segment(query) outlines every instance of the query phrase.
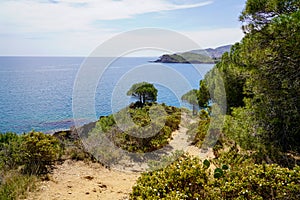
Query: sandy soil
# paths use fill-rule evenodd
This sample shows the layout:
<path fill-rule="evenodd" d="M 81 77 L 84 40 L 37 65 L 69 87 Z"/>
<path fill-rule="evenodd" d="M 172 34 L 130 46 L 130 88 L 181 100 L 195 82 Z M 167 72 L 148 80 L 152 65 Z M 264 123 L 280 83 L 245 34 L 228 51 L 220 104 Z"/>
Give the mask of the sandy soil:
<path fill-rule="evenodd" d="M 50 181 L 44 181 L 40 183 L 36 192 L 29 194 L 28 200 L 70 200 L 68 199 L 77 200 L 100 199 L 109 200 L 128 199 L 128 197 L 132 187 L 139 176 L 139 173 L 115 171 L 116 170 L 110 170 L 97 163 L 85 163 L 81 161 L 75 161 L 67 160 L 61 165 L 57 165 L 56 168 L 50 176 Z"/>

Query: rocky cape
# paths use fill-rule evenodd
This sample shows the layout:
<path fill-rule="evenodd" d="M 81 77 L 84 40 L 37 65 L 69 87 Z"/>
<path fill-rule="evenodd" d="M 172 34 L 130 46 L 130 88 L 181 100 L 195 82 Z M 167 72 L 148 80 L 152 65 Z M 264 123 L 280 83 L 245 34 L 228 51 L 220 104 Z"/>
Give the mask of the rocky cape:
<path fill-rule="evenodd" d="M 165 54 L 163 55 L 153 62 L 164 63 L 192 63 L 199 64 L 203 63 L 208 64 L 212 64 L 217 63 L 225 52 L 229 52 L 232 45 L 225 45 L 227 46 L 222 46 L 214 49 L 212 48 L 196 50 L 192 50 L 187 52 L 171 54 Z"/>

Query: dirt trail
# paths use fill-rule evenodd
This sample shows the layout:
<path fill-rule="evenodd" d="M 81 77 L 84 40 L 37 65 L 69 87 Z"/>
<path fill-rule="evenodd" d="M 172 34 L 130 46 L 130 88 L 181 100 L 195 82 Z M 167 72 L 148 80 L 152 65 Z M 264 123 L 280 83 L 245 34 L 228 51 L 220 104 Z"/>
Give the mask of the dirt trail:
<path fill-rule="evenodd" d="M 88 164 L 81 161 L 75 161 L 67 160 L 61 165 L 57 165 L 50 177 L 51 177 L 49 181 L 44 181 L 39 184 L 37 191 L 29 195 L 28 200 L 68 200 L 70 199 L 75 200 L 98 199 L 109 200 L 128 199 L 129 195 L 133 186 L 141 173 L 124 171 L 110 170 L 97 163 L 90 163 Z M 187 132 L 187 128 L 181 125 L 179 129 L 173 133 L 172 138 L 169 145 L 174 149 L 181 149 L 187 152 L 191 155 L 200 157 L 200 159 L 213 158 L 212 148 L 205 151 L 189 144 Z M 186 116 L 183 117 L 185 121 L 183 124 L 193 123 L 194 121 Z M 137 168 L 141 166 L 137 166 Z"/>
<path fill-rule="evenodd" d="M 67 160 L 62 165 L 58 165 L 51 175 L 50 181 L 44 181 L 40 183 L 36 192 L 29 194 L 28 200 L 70 200 L 68 199 L 77 200 L 93 200 L 100 199 L 109 200 L 128 199 L 132 187 L 140 175 L 138 173 L 128 172 L 122 172 L 108 169 L 97 163 L 90 163 L 88 164 L 81 161 L 75 161 Z"/>

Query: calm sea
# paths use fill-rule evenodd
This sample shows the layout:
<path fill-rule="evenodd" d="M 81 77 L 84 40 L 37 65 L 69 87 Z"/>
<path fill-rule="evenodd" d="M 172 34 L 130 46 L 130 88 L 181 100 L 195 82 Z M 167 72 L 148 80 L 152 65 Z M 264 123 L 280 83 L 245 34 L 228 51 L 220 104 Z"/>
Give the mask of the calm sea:
<path fill-rule="evenodd" d="M 33 130 L 40 131 L 49 132 L 57 130 L 67 129 L 74 124 L 73 110 L 72 109 L 74 84 L 79 74 L 82 64 L 85 59 L 81 57 L 0 57 L 0 132 L 12 132 L 21 133 Z M 121 58 L 110 64 L 99 79 L 94 96 L 95 104 L 96 117 L 110 114 L 114 111 L 133 101 L 133 99 L 120 99 L 117 101 L 112 101 L 112 95 L 117 85 L 122 83 L 122 79 L 130 79 L 131 73 L 143 80 L 150 81 L 148 72 L 143 73 L 143 66 L 149 67 L 153 66 L 153 69 L 157 69 L 157 66 L 164 67 L 170 71 L 180 75 L 180 77 L 174 77 L 171 72 L 169 75 L 163 74 L 158 70 L 153 70 L 153 74 L 157 73 L 157 80 L 164 79 L 172 82 L 175 86 L 180 88 L 184 79 L 190 84 L 191 88 L 198 88 L 199 82 L 208 71 L 214 66 L 210 64 L 199 64 L 195 65 L 183 64 L 170 64 L 148 63 L 156 58 L 137 58 Z M 180 101 L 180 95 L 189 90 L 179 90 L 179 93 L 167 86 L 158 82 L 154 84 L 158 89 L 158 102 L 164 102 L 167 104 L 177 106 L 188 106 Z M 86 123 L 92 120 L 89 116 L 82 115 L 81 120 Z M 97 65 L 103 68 L 101 60 L 97 59 Z M 124 91 L 125 96 L 127 91 Z"/>

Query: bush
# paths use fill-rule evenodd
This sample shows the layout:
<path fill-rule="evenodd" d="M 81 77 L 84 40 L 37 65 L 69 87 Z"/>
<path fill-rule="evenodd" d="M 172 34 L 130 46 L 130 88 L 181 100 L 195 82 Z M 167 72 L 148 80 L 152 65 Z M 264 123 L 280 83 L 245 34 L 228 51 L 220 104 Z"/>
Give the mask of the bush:
<path fill-rule="evenodd" d="M 213 185 L 218 191 L 217 195 L 213 195 L 213 197 L 225 199 L 291 199 L 295 199 L 295 200 L 300 198 L 300 167 L 295 167 L 292 171 L 286 168 L 282 168 L 277 165 L 273 164 L 268 165 L 266 164 L 252 164 L 254 163 L 240 166 L 230 170 L 232 171 L 225 172 L 224 176 L 219 179 L 216 179 Z"/>
<path fill-rule="evenodd" d="M 38 175 L 43 173 L 47 173 L 49 169 L 60 156 L 61 153 L 58 139 L 50 135 L 47 135 L 40 132 L 31 132 L 22 136 L 22 141 L 21 145 L 22 153 L 22 164 L 24 164 L 24 172 L 28 174 L 34 174 Z"/>
<path fill-rule="evenodd" d="M 23 135 L 19 135 L 12 133 L 0 134 L 0 169 L 3 171 L 14 169 L 17 169 L 18 167 L 22 167 L 24 173 L 37 175 L 48 172 L 47 171 L 59 157 L 61 152 L 58 139 L 50 135 L 48 135 L 38 132 L 32 132 Z"/>
<path fill-rule="evenodd" d="M 142 174 L 142 176 L 138 179 L 136 184 L 133 188 L 133 190 L 130 195 L 130 199 L 194 199 L 201 198 L 205 197 L 205 188 L 207 184 L 208 180 L 207 166 L 200 164 L 199 159 L 187 156 L 183 156 L 173 163 L 165 168 L 157 171 Z"/>
<path fill-rule="evenodd" d="M 4 134 L 0 134 L 0 170 L 6 171 L 7 170 L 14 169 L 21 164 L 22 160 L 22 158 L 21 145 L 22 141 L 20 136 L 14 133 L 6 133 Z"/>
<path fill-rule="evenodd" d="M 204 139 L 208 133 L 210 123 L 211 119 L 207 111 L 203 110 L 202 109 L 199 117 L 199 121 L 198 124 L 196 123 L 191 124 L 187 133 L 188 135 L 189 133 L 189 138 L 195 146 L 200 147 L 202 146 Z"/>
<path fill-rule="evenodd" d="M 59 157 L 61 152 L 58 139 L 53 136 L 44 134 L 39 132 L 31 132 L 26 134 L 20 135 L 13 133 L 0 134 L 0 200 L 6 200 L 23 198 L 28 190 L 32 189 L 37 178 L 37 176 L 47 172 L 54 163 Z"/>
<path fill-rule="evenodd" d="M 0 200 L 13 200 L 21 198 L 21 197 L 25 197 L 27 192 L 33 189 L 34 189 L 37 178 L 34 176 L 28 175 L 24 175 L 17 173 L 12 172 L 12 173 L 8 175 L 6 175 L 10 177 L 6 177 L 4 181 L 0 184 Z"/>
<path fill-rule="evenodd" d="M 171 153 L 171 155 L 162 156 L 160 160 L 152 160 L 148 161 L 149 171 L 154 171 L 162 168 L 172 163 L 184 154 L 184 151 L 182 150 L 176 150 L 176 151 Z"/>
<path fill-rule="evenodd" d="M 139 178 L 130 195 L 130 199 L 296 199 L 300 199 L 300 167 L 296 167 L 292 169 L 283 168 L 274 164 L 254 164 L 252 159 L 240 154 L 233 152 L 228 157 L 221 155 L 219 159 L 213 163 L 216 167 L 212 174 L 209 168 L 211 164 L 206 160 L 201 164 L 199 159 L 188 156 L 184 156 L 165 168 L 154 172 L 145 173 Z M 235 163 L 228 164 L 231 160 Z"/>
<path fill-rule="evenodd" d="M 178 129 L 180 124 L 181 116 L 181 112 L 179 108 L 164 105 L 160 105 L 154 103 L 150 104 L 145 104 L 142 108 L 130 107 L 123 109 L 117 113 L 106 117 L 102 117 L 96 124 L 96 126 L 89 134 L 89 138 L 97 138 L 105 137 L 114 143 L 114 145 L 123 149 L 130 152 L 148 152 L 156 150 L 166 145 L 171 137 L 172 132 Z M 116 120 L 120 126 L 121 125 L 125 126 L 124 131 L 119 128 L 116 124 Z M 152 112 L 157 116 L 151 116 L 154 119 L 150 119 L 150 110 L 157 112 Z M 134 124 L 128 122 L 128 114 Z M 162 112 L 166 112 L 166 116 L 160 115 Z M 95 149 L 93 151 L 99 152 L 99 150 Z M 87 138 L 87 141 L 91 141 L 93 143 L 91 140 Z M 102 134 L 103 136 L 98 136 Z"/>

